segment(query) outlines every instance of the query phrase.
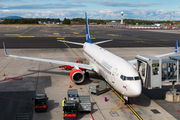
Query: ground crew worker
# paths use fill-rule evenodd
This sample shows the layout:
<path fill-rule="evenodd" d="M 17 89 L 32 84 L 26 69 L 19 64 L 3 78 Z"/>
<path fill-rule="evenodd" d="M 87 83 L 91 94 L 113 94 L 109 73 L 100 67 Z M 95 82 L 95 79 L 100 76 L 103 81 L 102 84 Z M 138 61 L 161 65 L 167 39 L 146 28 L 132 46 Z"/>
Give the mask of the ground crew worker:
<path fill-rule="evenodd" d="M 64 114 L 64 103 L 66 100 L 66 96 L 62 102 L 63 112 Z"/>
<path fill-rule="evenodd" d="M 168 66 L 168 79 L 170 79 L 170 73 L 171 71 L 170 66 Z"/>

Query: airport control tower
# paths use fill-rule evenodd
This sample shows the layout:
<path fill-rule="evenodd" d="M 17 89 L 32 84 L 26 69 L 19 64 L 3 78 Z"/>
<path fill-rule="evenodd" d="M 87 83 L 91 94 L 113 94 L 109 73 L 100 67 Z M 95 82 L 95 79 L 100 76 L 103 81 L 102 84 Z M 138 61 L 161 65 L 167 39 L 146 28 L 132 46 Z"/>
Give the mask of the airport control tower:
<path fill-rule="evenodd" d="M 121 12 L 121 24 L 123 24 L 123 12 Z"/>

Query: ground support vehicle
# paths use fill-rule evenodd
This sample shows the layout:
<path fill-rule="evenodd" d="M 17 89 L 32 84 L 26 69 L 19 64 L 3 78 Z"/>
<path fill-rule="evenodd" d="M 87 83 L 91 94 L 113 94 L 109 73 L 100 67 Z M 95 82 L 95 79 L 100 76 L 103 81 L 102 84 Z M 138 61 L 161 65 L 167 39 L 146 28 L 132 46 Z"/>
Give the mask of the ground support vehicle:
<path fill-rule="evenodd" d="M 109 89 L 107 87 L 106 82 L 102 81 L 101 82 L 100 80 L 99 85 L 89 85 L 89 92 L 93 93 L 94 94 L 99 95 L 108 91 Z"/>
<path fill-rule="evenodd" d="M 66 118 L 72 118 L 72 117 L 76 118 L 77 117 L 78 107 L 78 102 L 76 101 L 70 100 L 68 100 L 64 102 L 64 110 L 63 117 Z"/>
<path fill-rule="evenodd" d="M 47 102 L 48 98 L 46 94 L 36 94 L 35 98 L 32 98 L 32 100 L 35 100 L 35 104 L 34 107 L 36 112 L 39 111 L 46 111 L 48 106 L 47 107 Z"/>
<path fill-rule="evenodd" d="M 91 111 L 91 108 L 90 95 L 78 95 L 78 93 L 77 89 L 68 89 L 68 93 L 67 91 L 68 96 L 68 100 L 63 103 L 65 103 L 64 106 L 64 110 L 63 115 L 64 119 L 71 118 L 76 118 L 77 116 L 78 111 L 84 112 L 87 111 Z"/>
<path fill-rule="evenodd" d="M 91 108 L 90 95 L 80 95 L 79 98 L 79 110 L 80 112 L 84 111 L 88 111 L 91 112 Z"/>

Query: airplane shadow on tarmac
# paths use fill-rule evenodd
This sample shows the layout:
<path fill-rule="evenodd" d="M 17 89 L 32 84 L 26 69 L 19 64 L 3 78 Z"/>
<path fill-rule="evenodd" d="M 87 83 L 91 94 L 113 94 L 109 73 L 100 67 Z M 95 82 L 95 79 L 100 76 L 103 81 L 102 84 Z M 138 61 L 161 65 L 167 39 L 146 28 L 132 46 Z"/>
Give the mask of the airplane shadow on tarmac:
<path fill-rule="evenodd" d="M 45 88 L 46 88 L 52 85 L 52 83 L 51 76 L 34 76 L 24 77 L 30 74 L 24 74 L 26 75 L 15 76 L 18 77 L 23 77 L 23 79 L 21 80 L 1 80 L 0 87 L 0 100 L 2 104 L 1 103 L 0 112 L 1 113 L 0 115 L 2 119 L 5 119 L 12 120 L 17 117 L 15 116 L 20 113 L 25 113 L 29 114 L 29 120 L 33 120 L 33 116 L 41 116 L 40 114 L 43 114 L 43 112 L 39 114 L 39 113 L 33 112 L 34 110 L 34 100 L 31 99 L 34 98 L 35 98 L 36 93 L 45 93 Z M 50 111 L 55 108 L 61 108 L 61 106 L 53 100 L 50 99 L 52 98 L 49 98 L 48 103 L 48 107 L 47 111 Z M 48 112 L 45 114 L 49 117 L 46 119 L 51 119 L 54 117 L 52 117 L 50 112 Z M 46 114 L 49 113 L 49 115 Z"/>
<path fill-rule="evenodd" d="M 171 85 L 167 86 L 162 86 L 162 88 L 160 89 L 155 89 L 149 90 L 145 88 L 142 88 L 142 94 L 139 96 L 135 98 L 130 100 L 132 104 L 135 104 L 141 106 L 149 106 L 151 104 L 151 100 L 156 100 L 154 101 L 159 100 L 165 100 L 165 96 L 166 92 L 170 90 L 172 87 Z M 175 85 L 175 89 L 177 89 L 177 92 L 180 92 L 180 85 Z"/>

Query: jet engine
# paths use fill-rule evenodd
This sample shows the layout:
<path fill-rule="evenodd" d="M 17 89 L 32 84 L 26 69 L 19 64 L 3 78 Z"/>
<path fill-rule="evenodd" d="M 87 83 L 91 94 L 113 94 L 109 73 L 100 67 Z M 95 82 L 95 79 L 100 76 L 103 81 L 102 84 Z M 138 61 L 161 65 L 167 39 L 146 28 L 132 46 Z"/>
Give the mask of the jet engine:
<path fill-rule="evenodd" d="M 70 79 L 76 83 L 82 83 L 84 80 L 84 74 L 82 70 L 78 69 L 75 69 L 75 68 L 71 70 L 70 75 Z"/>

